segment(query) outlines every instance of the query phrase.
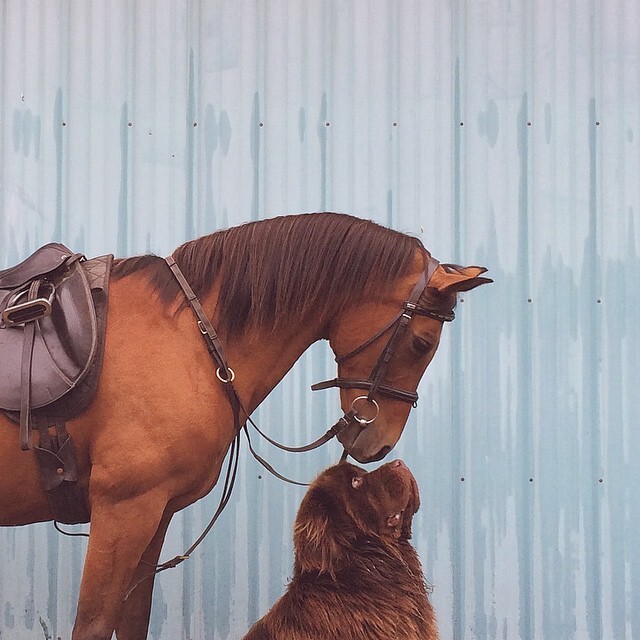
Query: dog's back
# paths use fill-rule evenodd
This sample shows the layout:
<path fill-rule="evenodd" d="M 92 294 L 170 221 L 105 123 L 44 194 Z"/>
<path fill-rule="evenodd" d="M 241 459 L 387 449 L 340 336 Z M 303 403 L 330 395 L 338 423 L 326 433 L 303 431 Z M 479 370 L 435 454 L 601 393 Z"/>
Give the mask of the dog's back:
<path fill-rule="evenodd" d="M 433 609 L 428 599 L 420 565 L 414 550 L 408 543 L 404 543 L 403 558 L 391 557 L 371 545 L 355 558 L 353 567 L 333 577 L 326 574 L 303 573 L 293 579 L 286 592 L 267 614 L 252 627 L 245 640 L 436 640 L 438 636 Z"/>

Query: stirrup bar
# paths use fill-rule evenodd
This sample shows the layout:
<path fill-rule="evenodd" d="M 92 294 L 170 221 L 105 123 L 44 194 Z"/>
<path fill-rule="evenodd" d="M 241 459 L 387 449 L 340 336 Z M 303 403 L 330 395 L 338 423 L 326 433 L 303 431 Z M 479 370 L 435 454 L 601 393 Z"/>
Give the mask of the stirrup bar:
<path fill-rule="evenodd" d="M 2 321 L 6 327 L 13 327 L 44 318 L 52 314 L 52 305 L 55 293 L 55 288 L 53 284 L 45 281 L 40 287 L 49 289 L 48 295 L 23 302 L 18 301 L 29 292 L 27 288 L 14 295 L 8 305 L 2 313 Z"/>

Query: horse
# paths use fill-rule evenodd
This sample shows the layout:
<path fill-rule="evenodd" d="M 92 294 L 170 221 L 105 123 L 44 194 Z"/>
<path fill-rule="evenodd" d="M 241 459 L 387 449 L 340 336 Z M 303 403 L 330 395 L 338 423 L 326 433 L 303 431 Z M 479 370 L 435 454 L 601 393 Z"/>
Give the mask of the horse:
<path fill-rule="evenodd" d="M 338 360 L 338 377 L 319 386 L 338 386 L 343 414 L 336 432 L 346 454 L 362 464 L 380 460 L 396 445 L 405 424 L 420 380 L 436 351 L 444 322 L 452 319 L 457 295 L 492 280 L 481 276 L 487 269 L 437 263 L 417 238 L 345 214 L 310 213 L 251 222 L 183 243 L 168 259 L 149 255 L 114 260 L 110 286 L 103 364 L 95 397 L 89 407 L 66 425 L 76 450 L 79 483 L 89 499 L 90 528 L 72 640 L 109 640 L 115 631 L 118 640 L 141 640 L 147 637 L 154 574 L 171 516 L 209 493 L 218 481 L 225 457 L 239 429 L 311 344 L 326 339 Z M 0 412 L 0 468 L 13 470 L 0 483 L 0 526 L 16 526 L 55 519 L 40 483 L 33 451 L 20 451 L 17 426 Z"/>

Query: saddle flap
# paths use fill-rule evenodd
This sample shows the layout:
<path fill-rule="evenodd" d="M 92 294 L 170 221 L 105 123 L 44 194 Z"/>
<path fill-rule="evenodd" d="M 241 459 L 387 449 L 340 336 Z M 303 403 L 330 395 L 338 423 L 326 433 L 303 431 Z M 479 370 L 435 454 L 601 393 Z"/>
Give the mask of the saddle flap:
<path fill-rule="evenodd" d="M 98 339 L 96 314 L 88 279 L 80 262 L 76 261 L 46 272 L 46 277 L 56 290 L 51 302 L 51 314 L 35 320 L 35 334 L 31 372 L 31 407 L 35 409 L 48 405 L 60 398 L 82 380 L 90 365 L 96 351 Z M 21 403 L 21 380 L 17 372 L 21 370 L 24 325 L 10 326 L 0 324 L 0 408 L 11 411 L 19 411 Z M 73 254 L 60 245 L 47 245 L 48 249 L 34 262 L 29 258 L 16 268 L 1 273 L 10 275 L 0 280 L 0 314 L 12 295 L 7 284 L 21 286 L 25 281 L 26 274 L 37 274 L 33 277 L 43 276 L 38 270 L 52 265 L 56 260 L 63 262 L 62 254 L 66 252 L 66 258 Z"/>
<path fill-rule="evenodd" d="M 61 267 L 64 261 L 73 255 L 73 252 L 63 245 L 59 243 L 50 243 L 40 248 L 22 262 L 13 267 L 0 271 L 0 290 L 5 289 L 13 289 L 19 287 L 40 276 L 45 276 L 50 273 Z"/>

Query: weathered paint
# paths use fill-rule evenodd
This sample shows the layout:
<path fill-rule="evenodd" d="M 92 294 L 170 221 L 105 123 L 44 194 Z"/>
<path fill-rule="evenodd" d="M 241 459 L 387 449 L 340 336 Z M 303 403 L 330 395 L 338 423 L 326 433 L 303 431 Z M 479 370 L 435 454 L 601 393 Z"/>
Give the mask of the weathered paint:
<path fill-rule="evenodd" d="M 413 530 L 433 593 L 443 639 L 615 640 L 640 637 L 640 511 L 637 501 L 640 397 L 635 388 L 639 375 L 640 273 L 637 212 L 640 208 L 640 111 L 640 7 L 634 1 L 470 0 L 197 1 L 156 0 L 73 3 L 63 0 L 3 0 L 0 17 L 0 269 L 13 264 L 46 241 L 59 240 L 88 254 L 167 253 L 185 239 L 244 221 L 289 212 L 336 210 L 371 218 L 419 236 L 441 260 L 488 265 L 496 283 L 461 298 L 457 322 L 446 328 L 441 350 L 420 387 L 421 398 L 397 450 L 417 474 L 424 499 Z M 244 448 L 236 493 L 215 531 L 190 561 L 158 578 L 150 638 L 239 638 L 281 593 L 291 570 L 291 524 L 303 491 L 265 476 Z M 85 541 L 59 536 L 50 525 L 0 530 L 0 638 L 70 637 Z M 334 365 L 326 345 L 315 345 L 257 413 L 257 419 L 274 437 L 297 444 L 316 438 L 338 415 L 336 394 L 312 395 L 308 385 L 333 373 Z M 191 544 L 216 506 L 215 493 L 175 518 L 163 557 L 172 557 Z M 279 469 L 305 480 L 338 458 L 336 446 L 304 456 L 277 453 L 260 444 L 260 449 Z"/>

